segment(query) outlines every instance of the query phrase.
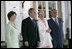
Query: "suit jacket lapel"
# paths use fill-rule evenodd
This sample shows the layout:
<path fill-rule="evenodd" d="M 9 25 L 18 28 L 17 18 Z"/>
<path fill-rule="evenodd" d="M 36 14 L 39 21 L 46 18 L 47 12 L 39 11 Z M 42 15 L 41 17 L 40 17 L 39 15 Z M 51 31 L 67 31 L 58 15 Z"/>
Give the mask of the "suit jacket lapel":
<path fill-rule="evenodd" d="M 29 16 L 29 22 L 34 29 L 34 26 L 32 21 Z M 36 21 L 35 20 L 35 22 L 36 22 Z"/>
<path fill-rule="evenodd" d="M 29 16 L 29 20 L 28 20 L 31 25 L 33 25 L 32 21 Z"/>
<path fill-rule="evenodd" d="M 59 26 L 55 21 L 51 18 L 52 22 L 56 25 Z"/>

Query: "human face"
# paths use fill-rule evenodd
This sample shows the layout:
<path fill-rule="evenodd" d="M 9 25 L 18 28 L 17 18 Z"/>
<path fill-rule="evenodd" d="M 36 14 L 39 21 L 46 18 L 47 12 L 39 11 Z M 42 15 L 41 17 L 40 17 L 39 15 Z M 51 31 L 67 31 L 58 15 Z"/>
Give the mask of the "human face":
<path fill-rule="evenodd" d="M 15 14 L 11 16 L 10 21 L 14 22 L 16 18 L 16 15 Z"/>
<path fill-rule="evenodd" d="M 36 14 L 35 10 L 32 10 L 31 14 L 30 12 L 30 17 L 34 18 Z"/>
<path fill-rule="evenodd" d="M 57 12 L 58 11 L 54 10 L 52 11 L 51 12 L 51 16 L 55 18 L 57 16 Z"/>
<path fill-rule="evenodd" d="M 43 11 L 39 13 L 39 17 L 40 19 L 44 19 L 44 12 Z"/>

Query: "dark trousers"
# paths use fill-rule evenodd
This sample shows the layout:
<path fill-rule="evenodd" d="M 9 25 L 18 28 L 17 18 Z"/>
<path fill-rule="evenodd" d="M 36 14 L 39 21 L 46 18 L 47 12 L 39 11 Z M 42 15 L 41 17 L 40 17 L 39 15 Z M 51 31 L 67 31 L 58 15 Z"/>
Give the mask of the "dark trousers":
<path fill-rule="evenodd" d="M 22 48 L 36 48 L 37 47 L 37 43 L 34 45 L 29 45 L 28 47 L 24 45 L 23 46 Z"/>
<path fill-rule="evenodd" d="M 53 47 L 54 48 L 63 48 L 63 43 L 60 41 L 54 42 L 56 41 L 52 41 Z"/>
<path fill-rule="evenodd" d="M 68 40 L 69 44 L 69 48 L 71 48 L 71 39 Z"/>

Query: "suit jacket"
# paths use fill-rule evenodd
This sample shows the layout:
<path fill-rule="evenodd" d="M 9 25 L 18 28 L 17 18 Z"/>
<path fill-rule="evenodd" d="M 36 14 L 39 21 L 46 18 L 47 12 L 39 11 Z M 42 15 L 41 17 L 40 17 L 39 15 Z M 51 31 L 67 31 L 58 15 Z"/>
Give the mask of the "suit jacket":
<path fill-rule="evenodd" d="M 36 22 L 36 26 L 35 29 L 31 19 L 30 18 L 29 16 L 27 19 L 26 17 L 26 19 L 22 21 L 22 32 L 23 42 L 27 41 L 29 42 L 29 46 L 34 46 L 38 40 L 39 41 L 40 41 L 39 36 L 39 34 L 37 24 Z M 23 43 L 23 44 L 24 44 L 25 43 Z"/>
<path fill-rule="evenodd" d="M 53 40 L 53 44 L 55 45 L 52 46 L 58 45 L 56 44 L 63 45 L 64 40 L 63 29 L 63 22 L 61 18 L 58 18 L 59 25 L 55 23 L 53 19 L 52 18 L 48 20 L 49 27 L 50 27 L 52 31 L 51 34 Z"/>
<path fill-rule="evenodd" d="M 19 48 L 19 44 L 18 35 L 19 34 L 17 29 L 16 26 L 17 25 L 15 25 L 10 22 L 6 25 L 6 32 L 5 36 L 6 34 L 5 39 L 7 46 L 7 48 Z"/>

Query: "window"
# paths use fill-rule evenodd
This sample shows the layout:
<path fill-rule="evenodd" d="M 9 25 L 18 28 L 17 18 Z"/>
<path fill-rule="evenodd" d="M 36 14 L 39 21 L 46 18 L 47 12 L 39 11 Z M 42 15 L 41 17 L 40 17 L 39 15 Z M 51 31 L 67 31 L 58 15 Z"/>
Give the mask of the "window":
<path fill-rule="evenodd" d="M 38 11 L 43 10 L 45 14 L 44 17 L 46 19 L 50 19 L 48 18 L 52 15 L 50 15 L 50 11 L 53 9 L 57 9 L 57 1 L 36 1 L 36 13 L 37 11 L 36 16 L 37 21 L 39 19 L 38 15 Z"/>

